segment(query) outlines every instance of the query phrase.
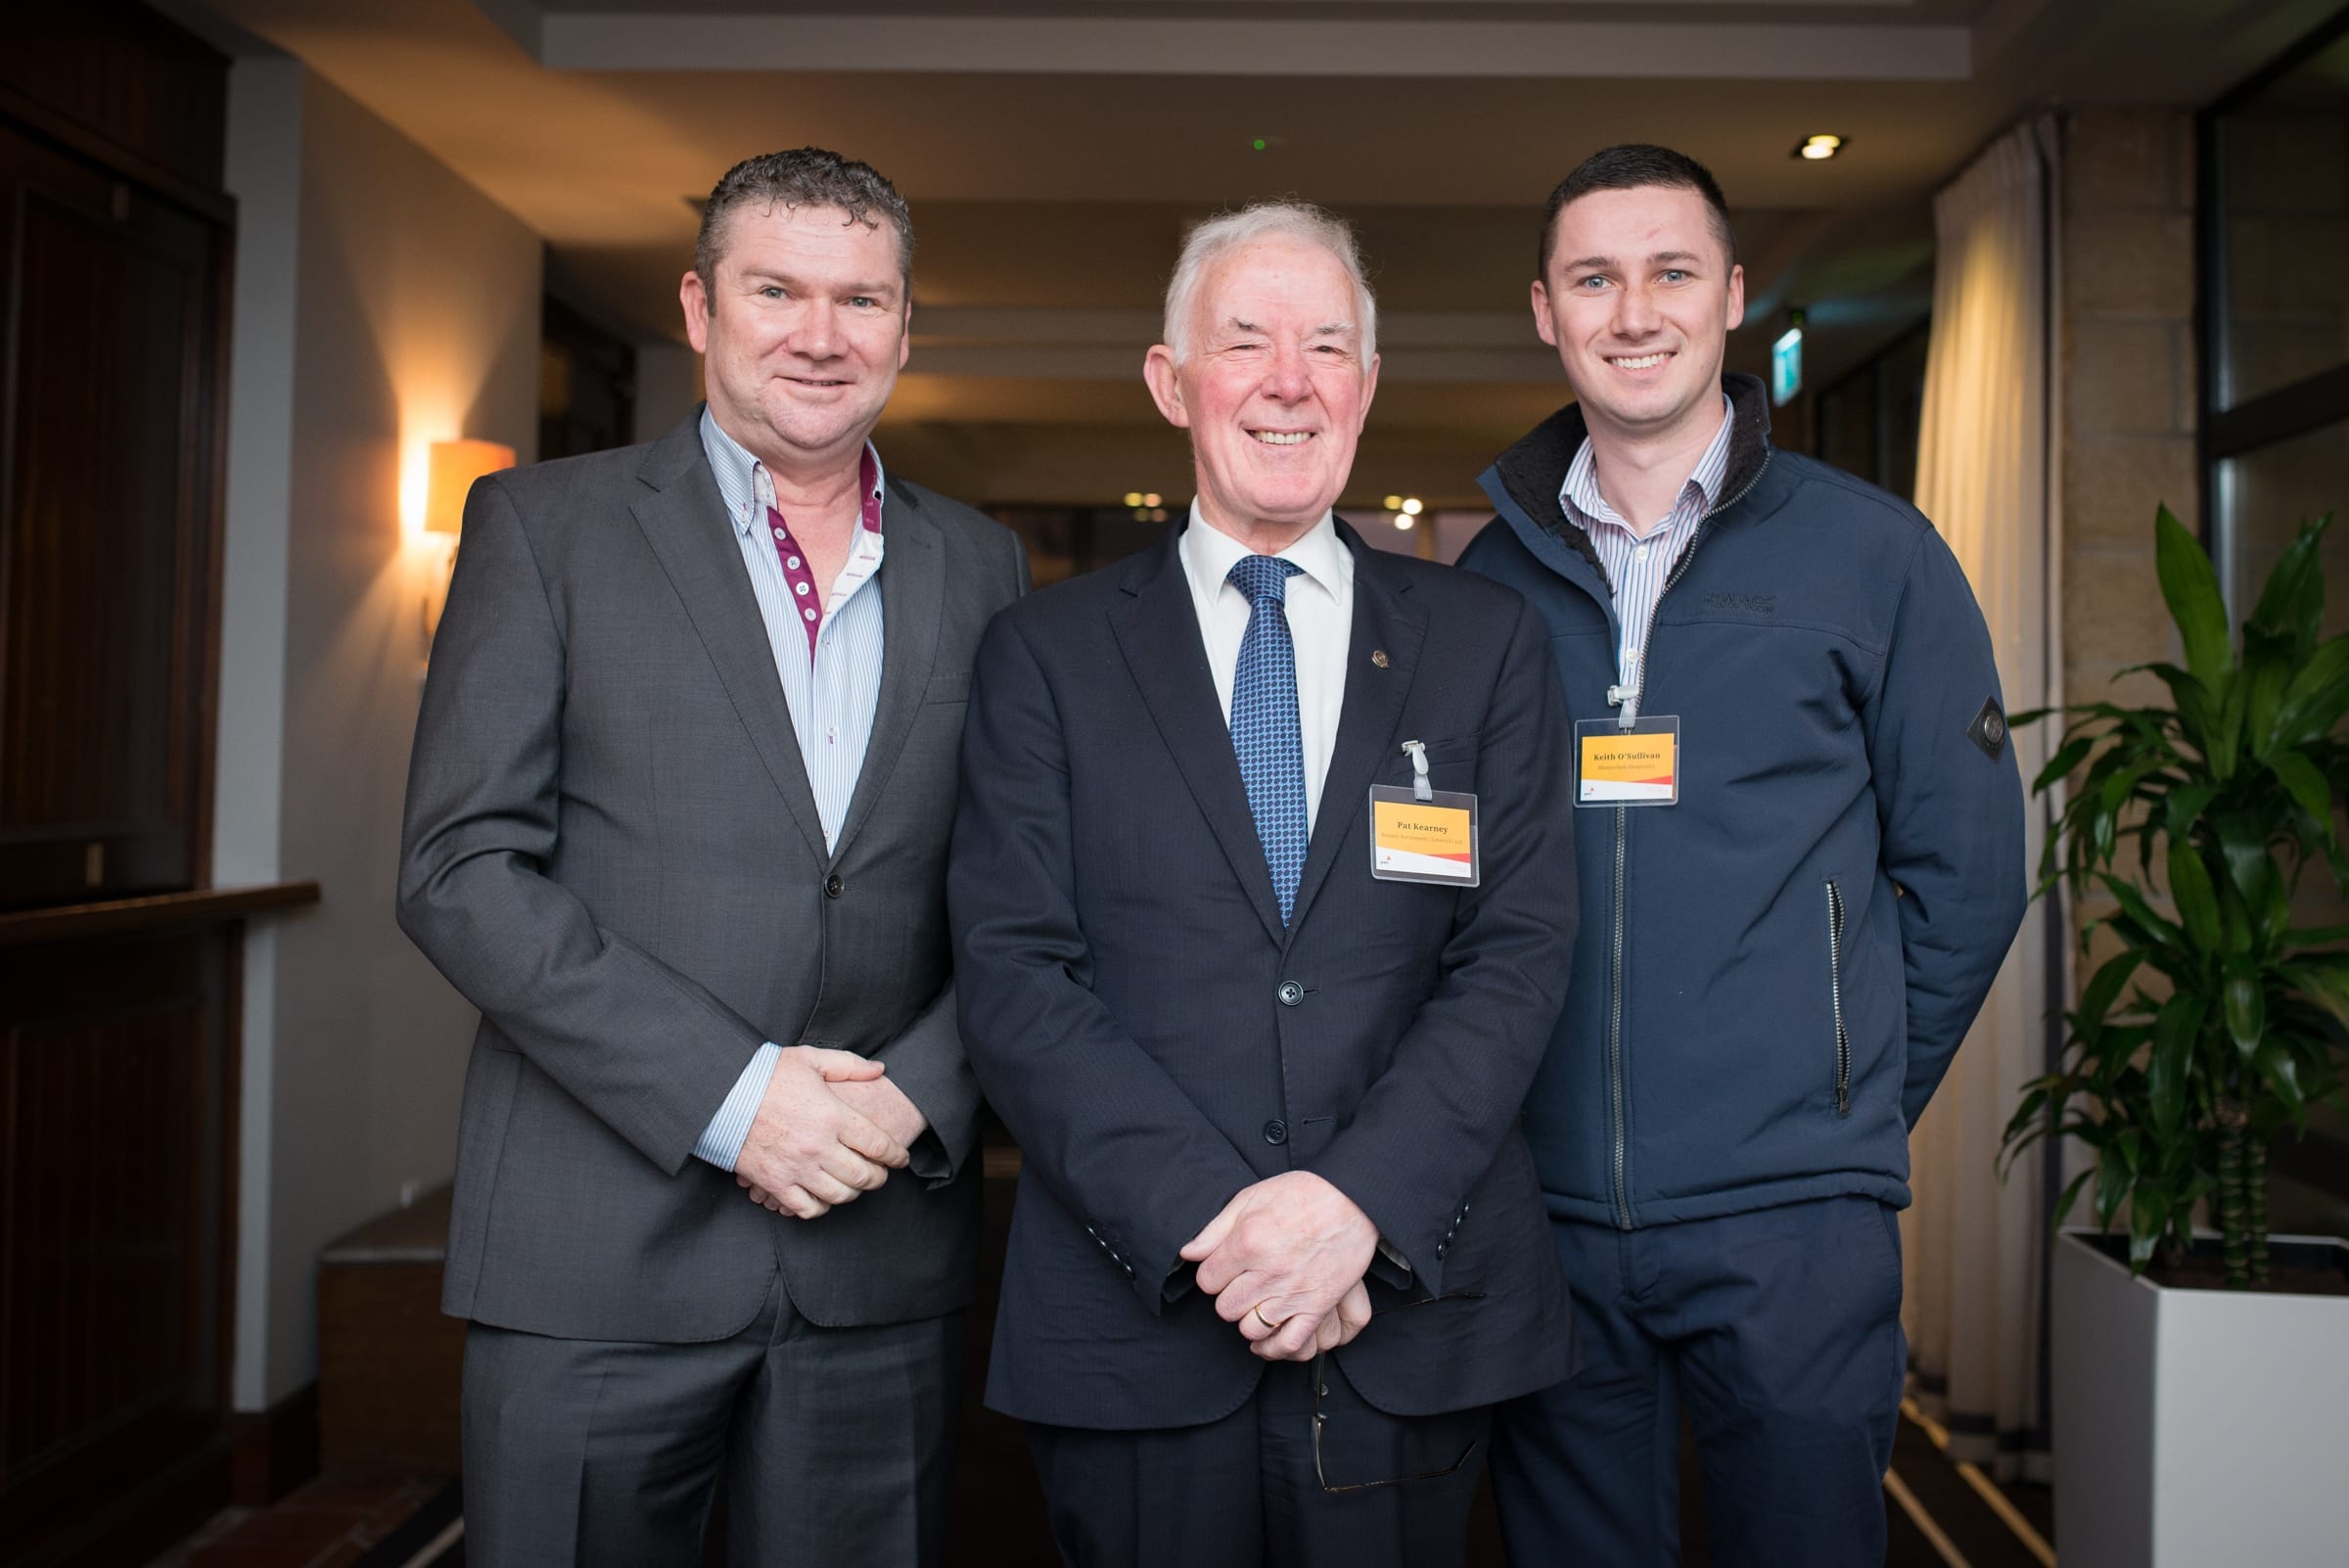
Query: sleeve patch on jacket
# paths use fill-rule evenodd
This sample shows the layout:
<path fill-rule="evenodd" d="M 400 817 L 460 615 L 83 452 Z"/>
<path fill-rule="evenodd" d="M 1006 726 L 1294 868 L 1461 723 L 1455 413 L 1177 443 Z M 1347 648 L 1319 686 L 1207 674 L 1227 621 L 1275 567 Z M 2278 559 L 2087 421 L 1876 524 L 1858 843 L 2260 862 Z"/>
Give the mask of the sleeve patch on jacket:
<path fill-rule="evenodd" d="M 1969 727 L 1967 734 L 1984 752 L 1994 761 L 2000 759 L 2007 731 L 2006 723 L 1998 700 L 1995 696 L 1986 701 Z"/>

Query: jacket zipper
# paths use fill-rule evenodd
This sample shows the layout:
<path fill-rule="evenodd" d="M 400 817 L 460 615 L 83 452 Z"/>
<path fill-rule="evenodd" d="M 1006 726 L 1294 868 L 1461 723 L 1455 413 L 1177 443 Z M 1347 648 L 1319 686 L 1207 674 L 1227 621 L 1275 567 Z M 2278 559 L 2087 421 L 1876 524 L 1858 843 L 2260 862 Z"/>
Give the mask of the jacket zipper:
<path fill-rule="evenodd" d="M 1614 865 L 1610 1013 L 1607 1036 L 1607 1058 L 1611 1122 L 1611 1170 L 1617 1225 L 1625 1231 L 1636 1227 L 1628 1193 L 1628 1144 L 1623 1032 L 1625 951 L 1627 927 L 1628 834 L 1629 807 L 1618 806 Z M 1739 502 L 1756 486 L 1769 466 L 1770 454 L 1766 446 L 1763 460 L 1747 483 L 1729 498 L 1705 512 L 1693 536 L 1657 593 L 1656 609 L 1687 570 L 1708 530 L 1711 519 Z M 1639 652 L 1640 688 L 1626 699 L 1636 706 L 1642 700 L 1657 619 L 1652 611 Z"/>
<path fill-rule="evenodd" d="M 1839 886 L 1830 878 L 1825 884 L 1829 920 L 1830 984 L 1836 1053 L 1835 1101 L 1838 1115 L 1848 1117 L 1850 1108 L 1851 1051 L 1840 992 L 1840 946 L 1844 924 L 1844 906 Z"/>

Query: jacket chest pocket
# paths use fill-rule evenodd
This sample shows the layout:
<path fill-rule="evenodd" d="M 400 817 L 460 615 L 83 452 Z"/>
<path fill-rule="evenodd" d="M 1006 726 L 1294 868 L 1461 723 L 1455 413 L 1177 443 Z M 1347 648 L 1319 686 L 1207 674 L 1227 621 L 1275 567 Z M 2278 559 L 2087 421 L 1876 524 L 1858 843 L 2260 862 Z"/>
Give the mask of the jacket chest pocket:
<path fill-rule="evenodd" d="M 1479 739 L 1471 735 L 1439 738 L 1405 735 L 1401 739 L 1423 741 L 1431 788 L 1444 791 L 1474 792 Z M 1410 757 L 1402 749 L 1401 742 L 1381 764 L 1374 782 L 1384 785 L 1408 787 L 1416 772 Z"/>
<path fill-rule="evenodd" d="M 1844 1012 L 1843 979 L 1846 922 L 1846 911 L 1842 888 L 1832 877 L 1824 882 L 1828 990 L 1831 1007 L 1834 1059 L 1833 1095 L 1837 1116 L 1849 1117 L 1852 1055 L 1849 1033 Z"/>

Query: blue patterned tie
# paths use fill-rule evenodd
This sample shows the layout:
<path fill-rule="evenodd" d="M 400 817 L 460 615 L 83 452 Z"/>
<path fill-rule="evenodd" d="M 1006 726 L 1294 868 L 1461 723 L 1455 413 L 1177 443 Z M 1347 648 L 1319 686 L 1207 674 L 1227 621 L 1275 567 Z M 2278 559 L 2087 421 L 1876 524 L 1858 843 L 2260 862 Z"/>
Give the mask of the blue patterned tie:
<path fill-rule="evenodd" d="M 1250 600 L 1251 614 L 1239 652 L 1231 698 L 1229 725 L 1237 761 L 1285 928 L 1290 918 L 1308 846 L 1308 821 L 1293 642 L 1285 614 L 1286 579 L 1303 569 L 1275 556 L 1252 555 L 1235 562 L 1226 578 Z"/>

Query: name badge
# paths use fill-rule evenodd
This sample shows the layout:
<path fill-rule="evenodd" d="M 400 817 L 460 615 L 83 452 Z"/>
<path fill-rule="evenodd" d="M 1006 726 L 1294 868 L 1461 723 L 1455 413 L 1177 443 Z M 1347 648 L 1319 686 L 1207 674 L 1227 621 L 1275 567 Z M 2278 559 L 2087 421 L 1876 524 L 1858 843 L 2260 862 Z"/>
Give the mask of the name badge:
<path fill-rule="evenodd" d="M 1424 800 L 1410 787 L 1372 786 L 1369 805 L 1372 877 L 1378 880 L 1426 883 L 1474 888 L 1481 880 L 1474 794 L 1430 790 Z"/>
<path fill-rule="evenodd" d="M 1639 718 L 1627 728 L 1611 718 L 1578 721 L 1575 804 L 1578 807 L 1609 806 L 1668 806 L 1677 804 L 1680 763 L 1680 720 L 1674 715 Z"/>

